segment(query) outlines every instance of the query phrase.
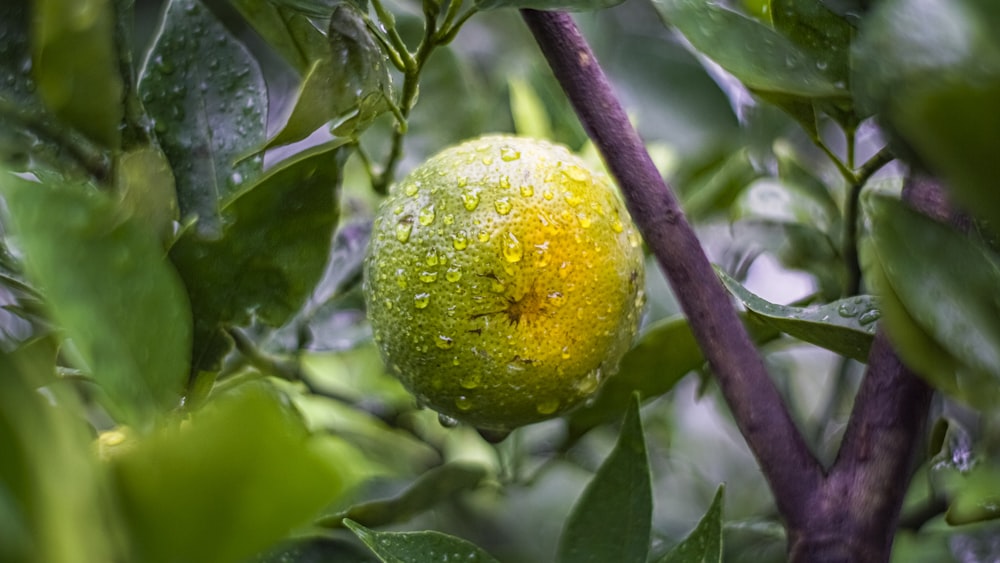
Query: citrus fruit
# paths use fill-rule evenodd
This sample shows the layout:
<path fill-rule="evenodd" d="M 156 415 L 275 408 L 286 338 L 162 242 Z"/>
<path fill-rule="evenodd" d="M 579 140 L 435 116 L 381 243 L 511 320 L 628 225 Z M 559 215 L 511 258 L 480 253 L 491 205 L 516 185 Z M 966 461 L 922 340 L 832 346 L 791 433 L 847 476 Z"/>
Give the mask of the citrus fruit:
<path fill-rule="evenodd" d="M 592 171 L 565 147 L 539 140 L 500 135 L 483 137 L 449 148 L 428 160 L 392 189 L 378 209 L 364 266 L 366 302 L 373 333 L 386 365 L 425 406 L 486 431 L 502 432 L 555 416 L 581 403 L 598 389 L 603 379 L 615 371 L 636 330 L 644 298 L 644 275 L 640 239 L 627 212 L 606 176 Z"/>

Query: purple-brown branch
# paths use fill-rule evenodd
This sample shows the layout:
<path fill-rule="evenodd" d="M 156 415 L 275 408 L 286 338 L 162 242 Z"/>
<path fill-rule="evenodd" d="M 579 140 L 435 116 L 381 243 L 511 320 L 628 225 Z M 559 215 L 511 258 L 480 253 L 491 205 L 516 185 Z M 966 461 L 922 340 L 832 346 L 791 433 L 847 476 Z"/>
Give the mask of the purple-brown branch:
<path fill-rule="evenodd" d="M 616 97 L 605 74 L 569 14 L 522 9 L 522 15 L 581 120 L 621 188 L 629 210 L 672 287 L 741 430 L 772 489 L 778 507 L 791 531 L 796 530 L 812 510 L 810 501 L 822 482 L 823 471 L 798 431 L 755 348 L 676 199 L 656 169 Z"/>
<path fill-rule="evenodd" d="M 879 333 L 872 346 L 866 375 L 857 397 L 838 459 L 827 475 L 814 457 L 790 417 L 760 358 L 675 198 L 653 164 L 595 58 L 569 14 L 522 10 L 522 15 L 586 129 L 621 188 L 630 212 L 670 283 L 741 430 L 773 492 L 779 512 L 786 521 L 791 562 L 888 562 L 900 508 L 909 482 L 910 466 L 928 410 L 932 389 L 901 364 L 885 337 Z M 942 190 L 932 181 L 911 178 L 903 196 L 929 215 L 941 218 Z"/>

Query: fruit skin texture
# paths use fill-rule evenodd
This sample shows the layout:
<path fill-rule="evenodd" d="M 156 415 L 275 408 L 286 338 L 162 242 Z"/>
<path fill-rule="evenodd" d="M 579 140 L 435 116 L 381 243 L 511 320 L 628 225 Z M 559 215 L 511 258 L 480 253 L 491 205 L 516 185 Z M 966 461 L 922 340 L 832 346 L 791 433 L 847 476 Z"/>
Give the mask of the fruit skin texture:
<path fill-rule="evenodd" d="M 585 163 L 562 146 L 539 140 L 497 135 L 473 140 L 438 153 L 393 188 L 378 210 L 364 268 L 366 302 L 374 336 L 387 366 L 424 406 L 483 430 L 504 431 L 559 415 L 592 395 L 630 347 L 644 302 L 644 273 L 640 239 L 628 213 L 605 175 L 591 172 Z"/>

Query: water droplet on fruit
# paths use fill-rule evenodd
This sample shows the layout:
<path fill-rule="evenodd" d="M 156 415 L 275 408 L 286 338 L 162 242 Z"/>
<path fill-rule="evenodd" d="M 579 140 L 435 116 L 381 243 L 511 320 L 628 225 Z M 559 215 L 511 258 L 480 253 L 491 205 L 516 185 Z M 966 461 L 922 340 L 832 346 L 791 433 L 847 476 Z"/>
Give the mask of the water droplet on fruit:
<path fill-rule="evenodd" d="M 512 209 L 512 205 L 507 197 L 502 197 L 495 200 L 494 205 L 497 212 L 501 215 L 506 215 L 510 213 Z"/>
<path fill-rule="evenodd" d="M 473 190 L 469 190 L 462 193 L 462 198 L 464 206 L 468 211 L 472 211 L 476 209 L 479 203 L 479 196 L 477 191 Z"/>
<path fill-rule="evenodd" d="M 396 270 L 396 283 L 401 289 L 405 289 L 408 285 L 406 279 L 406 270 L 401 268 Z"/>
<path fill-rule="evenodd" d="M 554 196 L 552 192 L 548 190 L 547 190 L 543 192 L 543 198 L 546 200 L 550 201 L 552 200 Z"/>
<path fill-rule="evenodd" d="M 511 184 L 508 176 L 504 175 L 499 178 L 499 186 L 504 189 L 509 189 L 511 186 Z"/>
<path fill-rule="evenodd" d="M 520 188 L 520 192 L 523 197 L 529 197 L 533 196 L 534 192 L 533 186 L 529 185 L 522 185 Z"/>
<path fill-rule="evenodd" d="M 461 386 L 466 389 L 471 390 L 478 388 L 481 382 L 481 375 L 477 372 L 471 372 L 462 377 L 459 382 Z"/>
<path fill-rule="evenodd" d="M 547 295 L 547 297 L 553 305 L 557 307 L 561 307 L 565 300 L 564 296 L 561 292 L 555 291 L 557 292 L 552 292 Z"/>
<path fill-rule="evenodd" d="M 419 293 L 414 296 L 414 306 L 418 309 L 423 309 L 427 307 L 429 303 L 430 297 L 430 293 Z"/>
<path fill-rule="evenodd" d="M 493 157 L 489 156 L 486 156 L 481 159 L 483 164 L 486 165 L 491 165 L 493 162 Z"/>
<path fill-rule="evenodd" d="M 490 235 L 488 231 L 482 230 L 477 234 L 478 241 L 483 242 L 488 242 L 490 238 Z"/>
<path fill-rule="evenodd" d="M 401 205 L 397 205 L 393 210 L 394 215 L 399 215 L 404 211 L 404 207 Z"/>
<path fill-rule="evenodd" d="M 588 175 L 586 171 L 578 166 L 570 165 L 561 169 L 562 174 L 567 178 L 575 182 L 586 182 L 588 179 Z"/>
<path fill-rule="evenodd" d="M 408 241 L 412 230 L 412 219 L 408 216 L 396 224 L 395 233 L 397 240 L 404 243 Z"/>
<path fill-rule="evenodd" d="M 503 146 L 500 150 L 501 159 L 506 162 L 510 162 L 520 159 L 521 153 L 515 149 L 508 146 Z"/>
<path fill-rule="evenodd" d="M 419 220 L 420 224 L 426 226 L 431 225 L 434 221 L 436 215 L 434 205 L 429 205 L 420 210 L 419 215 Z"/>
<path fill-rule="evenodd" d="M 442 427 L 449 428 L 454 428 L 459 424 L 458 420 L 454 418 L 441 413 L 438 413 L 438 419 L 439 423 Z"/>
<path fill-rule="evenodd" d="M 617 216 L 611 225 L 612 230 L 616 233 L 623 233 L 623 224 Z"/>
<path fill-rule="evenodd" d="M 456 268 L 449 268 L 446 272 L 445 276 L 448 282 L 456 282 L 462 277 L 462 273 Z"/>
<path fill-rule="evenodd" d="M 412 197 L 416 195 L 419 190 L 419 186 L 415 183 L 407 183 L 404 187 L 404 191 L 405 195 Z"/>
<path fill-rule="evenodd" d="M 464 395 L 461 395 L 455 399 L 455 405 L 459 410 L 466 411 L 470 410 L 473 406 L 472 400 L 468 397 Z"/>
<path fill-rule="evenodd" d="M 588 215 L 583 212 L 577 213 L 577 218 L 578 222 L 582 228 L 589 228 L 592 222 Z"/>
<path fill-rule="evenodd" d="M 422 282 L 427 283 L 432 283 L 437 279 L 438 273 L 434 271 L 424 271 L 420 273 L 419 278 Z"/>
<path fill-rule="evenodd" d="M 572 356 L 571 355 L 567 346 L 563 346 L 561 350 L 561 358 L 565 360 L 570 358 Z"/>
<path fill-rule="evenodd" d="M 558 409 L 559 405 L 559 400 L 547 400 L 540 403 L 536 406 L 537 413 L 544 415 L 548 415 L 554 413 Z"/>
<path fill-rule="evenodd" d="M 519 262 L 523 256 L 523 247 L 521 243 L 513 233 L 509 231 L 507 231 L 504 236 L 502 249 L 504 258 L 511 263 Z"/>
<path fill-rule="evenodd" d="M 441 349 L 445 350 L 450 349 L 454 346 L 454 342 L 452 338 L 444 335 L 439 335 L 435 341 L 436 346 Z"/>
<path fill-rule="evenodd" d="M 453 241 L 453 247 L 457 250 L 464 250 L 468 245 L 468 239 L 467 235 L 465 231 L 460 231 L 452 235 Z"/>
<path fill-rule="evenodd" d="M 393 304 L 391 300 L 387 298 L 387 299 L 384 300 L 384 305 L 386 309 L 391 310 L 393 306 Z"/>
<path fill-rule="evenodd" d="M 589 395 L 595 391 L 601 382 L 602 374 L 600 367 L 588 373 L 585 377 L 576 384 L 578 391 L 582 394 Z"/>
<path fill-rule="evenodd" d="M 434 249 L 430 249 L 427 254 L 425 261 L 428 266 L 434 266 L 438 265 L 440 260 L 437 253 Z"/>
<path fill-rule="evenodd" d="M 454 215 L 449 213 L 443 219 L 444 224 L 447 225 L 452 225 L 454 222 Z"/>

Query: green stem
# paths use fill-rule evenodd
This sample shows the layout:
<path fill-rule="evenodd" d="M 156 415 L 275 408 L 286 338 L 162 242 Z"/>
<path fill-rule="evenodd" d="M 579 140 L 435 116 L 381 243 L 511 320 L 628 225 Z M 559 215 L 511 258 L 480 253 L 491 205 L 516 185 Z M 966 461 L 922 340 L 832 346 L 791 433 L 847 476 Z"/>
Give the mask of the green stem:
<path fill-rule="evenodd" d="M 852 173 L 853 181 L 849 183 L 845 204 L 843 243 L 842 254 L 844 259 L 847 275 L 843 295 L 847 297 L 858 294 L 861 290 L 862 278 L 858 246 L 858 237 L 860 225 L 860 195 L 867 182 L 877 171 L 890 162 L 894 158 L 888 148 L 883 148 L 863 165 L 856 173 Z M 849 158 L 853 159 L 853 149 L 849 153 Z"/>
<path fill-rule="evenodd" d="M 103 182 L 111 176 L 111 162 L 109 156 L 105 152 L 83 136 L 71 129 L 53 121 L 49 116 L 41 112 L 30 111 L 0 98 L 0 118 L 8 118 L 39 137 L 52 143 L 63 150 L 92 177 L 99 182 Z"/>

